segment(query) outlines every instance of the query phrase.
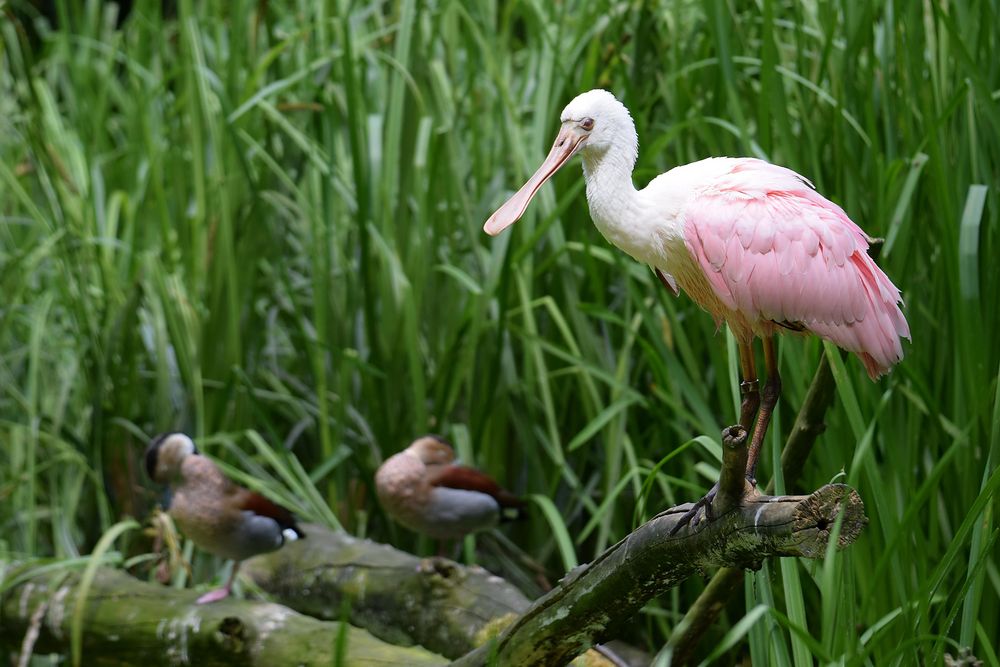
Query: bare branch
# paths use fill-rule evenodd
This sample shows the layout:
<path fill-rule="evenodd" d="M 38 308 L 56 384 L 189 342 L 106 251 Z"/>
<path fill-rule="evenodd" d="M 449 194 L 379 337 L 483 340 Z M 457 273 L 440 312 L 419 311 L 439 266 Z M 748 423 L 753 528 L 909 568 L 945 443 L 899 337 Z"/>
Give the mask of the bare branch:
<path fill-rule="evenodd" d="M 723 458 L 719 481 L 719 487 L 712 504 L 712 508 L 715 515 L 722 515 L 739 504 L 752 490 L 747 488 L 746 473 L 748 455 L 747 442 L 747 432 L 741 425 L 733 425 L 723 430 Z"/>

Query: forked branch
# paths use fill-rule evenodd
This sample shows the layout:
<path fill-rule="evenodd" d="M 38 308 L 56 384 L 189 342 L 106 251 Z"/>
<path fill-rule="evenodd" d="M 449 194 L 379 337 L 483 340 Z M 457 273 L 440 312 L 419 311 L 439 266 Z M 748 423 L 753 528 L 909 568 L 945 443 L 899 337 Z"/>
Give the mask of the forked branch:
<path fill-rule="evenodd" d="M 825 429 L 824 416 L 833 400 L 834 382 L 828 359 L 823 356 L 815 373 L 804 401 L 781 455 L 781 465 L 786 487 L 791 488 L 796 484 L 804 465 L 818 437 Z M 736 588 L 743 582 L 744 570 L 737 568 L 723 568 L 717 572 L 674 630 L 668 642 L 673 656 L 673 664 L 682 665 L 687 664 L 705 633 L 715 622 Z M 773 493 L 774 484 L 772 479 L 764 493 Z"/>

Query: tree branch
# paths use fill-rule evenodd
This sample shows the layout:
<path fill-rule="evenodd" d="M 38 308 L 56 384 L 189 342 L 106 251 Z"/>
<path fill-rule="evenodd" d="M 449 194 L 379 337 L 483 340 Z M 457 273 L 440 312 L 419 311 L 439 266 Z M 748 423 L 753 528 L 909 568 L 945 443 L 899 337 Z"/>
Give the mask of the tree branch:
<path fill-rule="evenodd" d="M 597 641 L 609 636 L 650 600 L 696 572 L 703 572 L 711 566 L 755 567 L 762 559 L 775 556 L 819 557 L 825 553 L 832 528 L 842 510 L 845 514 L 837 546 L 842 548 L 855 540 L 866 522 L 861 498 L 849 486 L 828 484 L 809 496 L 757 497 L 746 499 L 737 507 L 711 521 L 670 534 L 678 519 L 690 508 L 690 504 L 673 508 L 653 518 L 592 562 L 569 573 L 558 586 L 538 601 L 496 640 L 453 663 L 461 667 L 482 666 L 495 657 L 497 664 L 564 664 Z"/>
<path fill-rule="evenodd" d="M 747 440 L 747 431 L 740 425 L 726 427 L 722 432 L 723 440 L 723 458 L 719 481 L 719 487 L 712 504 L 712 509 L 715 515 L 721 515 L 738 505 L 751 489 L 747 489 L 746 470 L 748 457 Z"/>

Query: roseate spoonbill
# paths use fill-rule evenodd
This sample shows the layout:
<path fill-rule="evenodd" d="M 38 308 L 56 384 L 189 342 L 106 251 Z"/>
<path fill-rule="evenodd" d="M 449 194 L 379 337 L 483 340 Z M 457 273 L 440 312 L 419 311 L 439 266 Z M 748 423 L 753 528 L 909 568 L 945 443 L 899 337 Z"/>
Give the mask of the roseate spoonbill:
<path fill-rule="evenodd" d="M 204 550 L 235 561 L 226 585 L 197 598 L 198 605 L 223 599 L 229 595 L 241 561 L 252 556 L 277 550 L 288 540 L 304 538 L 306 534 L 297 526 L 293 514 L 263 496 L 235 484 L 225 477 L 216 464 L 199 453 L 190 437 L 182 433 L 160 435 L 152 440 L 145 454 L 146 471 L 154 482 L 170 485 L 171 497 L 168 512 L 182 532 Z"/>
<path fill-rule="evenodd" d="M 628 109 L 606 90 L 591 90 L 576 97 L 562 110 L 560 130 L 546 159 L 528 181 L 485 222 L 484 231 L 494 236 L 518 220 L 541 185 L 576 153 L 581 154 L 590 213 L 598 229 L 608 241 L 650 268 L 675 295 L 684 290 L 719 323 L 726 321 L 738 342 L 742 380 L 741 424 L 749 434 L 755 414 L 760 411 L 750 442 L 747 476 L 754 483 L 758 454 L 781 388 L 773 335 L 786 331 L 813 333 L 858 355 L 872 379 L 877 379 L 902 358 L 901 338 L 909 338 L 909 327 L 900 309 L 900 292 L 867 254 L 871 239 L 836 205 L 818 193 L 807 179 L 786 168 L 753 158 L 711 158 L 673 168 L 637 191 L 631 179 L 639 148 L 636 130 Z M 767 378 L 761 402 L 753 346 L 754 337 L 762 337 Z"/>
<path fill-rule="evenodd" d="M 455 454 L 453 448 L 439 436 L 427 435 L 417 439 L 406 449 L 392 456 L 381 465 L 375 476 L 376 490 L 381 503 L 392 518 L 413 531 L 441 540 L 458 539 L 470 533 L 491 528 L 503 520 L 512 520 L 519 517 L 524 503 L 485 474 L 475 469 L 455 464 Z"/>

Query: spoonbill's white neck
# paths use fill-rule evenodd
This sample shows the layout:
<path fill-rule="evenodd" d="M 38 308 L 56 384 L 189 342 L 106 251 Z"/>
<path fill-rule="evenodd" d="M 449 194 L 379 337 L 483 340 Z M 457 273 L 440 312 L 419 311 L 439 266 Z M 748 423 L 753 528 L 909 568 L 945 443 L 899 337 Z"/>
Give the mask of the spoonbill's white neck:
<path fill-rule="evenodd" d="M 616 142 L 606 147 L 588 147 L 581 151 L 587 198 L 593 215 L 609 221 L 613 218 L 621 216 L 615 215 L 634 198 L 637 192 L 632 180 L 632 174 L 637 158 L 637 143 L 633 128 L 631 141 Z"/>
<path fill-rule="evenodd" d="M 647 217 L 641 205 L 641 199 L 632 179 L 632 174 L 637 158 L 637 135 L 629 118 L 612 140 L 597 146 L 587 146 L 581 151 L 587 198 L 591 215 L 597 228 L 608 241 L 640 261 L 649 261 L 646 250 L 649 245 L 650 230 L 645 224 Z"/>

